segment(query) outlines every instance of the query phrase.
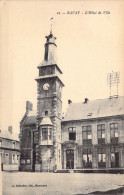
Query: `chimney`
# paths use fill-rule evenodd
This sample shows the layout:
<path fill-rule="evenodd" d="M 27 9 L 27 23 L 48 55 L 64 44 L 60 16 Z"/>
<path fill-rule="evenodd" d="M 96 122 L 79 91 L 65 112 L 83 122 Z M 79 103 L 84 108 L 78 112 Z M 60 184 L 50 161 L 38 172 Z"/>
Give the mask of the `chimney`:
<path fill-rule="evenodd" d="M 8 130 L 12 135 L 12 126 L 10 126 L 9 125 Z"/>
<path fill-rule="evenodd" d="M 73 102 L 69 99 L 68 102 L 69 105 Z"/>
<path fill-rule="evenodd" d="M 85 104 L 87 104 L 89 100 L 87 99 L 89 98 L 85 98 L 84 103 Z"/>
<path fill-rule="evenodd" d="M 31 102 L 27 101 L 26 102 L 26 113 L 27 113 L 31 110 L 33 109 L 33 104 Z"/>

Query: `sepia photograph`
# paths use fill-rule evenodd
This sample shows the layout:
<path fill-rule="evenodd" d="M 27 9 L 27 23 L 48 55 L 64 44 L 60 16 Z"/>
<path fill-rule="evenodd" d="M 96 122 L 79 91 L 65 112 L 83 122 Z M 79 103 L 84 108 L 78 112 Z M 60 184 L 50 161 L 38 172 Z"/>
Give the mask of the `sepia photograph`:
<path fill-rule="evenodd" d="M 80 1 L 72 0 L 68 1 L 42 0 L 1 0 L 0 3 L 0 195 L 99 195 L 124 195 L 124 53 L 124 0 L 109 0 L 84 0 Z"/>

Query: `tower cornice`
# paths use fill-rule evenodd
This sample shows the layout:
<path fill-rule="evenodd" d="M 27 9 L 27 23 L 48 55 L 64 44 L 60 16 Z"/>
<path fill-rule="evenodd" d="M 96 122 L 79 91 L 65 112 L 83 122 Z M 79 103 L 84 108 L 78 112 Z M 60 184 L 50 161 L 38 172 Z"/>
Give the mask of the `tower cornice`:
<path fill-rule="evenodd" d="M 38 66 L 37 67 L 38 69 L 42 67 L 47 67 L 56 66 L 56 67 L 61 74 L 63 74 L 63 73 L 57 64 L 52 64 L 46 65 L 42 65 L 42 63 Z"/>
<path fill-rule="evenodd" d="M 46 75 L 44 76 L 40 76 L 35 79 L 37 81 L 46 79 L 51 78 L 57 78 L 64 88 L 64 85 L 60 78 L 56 75 Z"/>

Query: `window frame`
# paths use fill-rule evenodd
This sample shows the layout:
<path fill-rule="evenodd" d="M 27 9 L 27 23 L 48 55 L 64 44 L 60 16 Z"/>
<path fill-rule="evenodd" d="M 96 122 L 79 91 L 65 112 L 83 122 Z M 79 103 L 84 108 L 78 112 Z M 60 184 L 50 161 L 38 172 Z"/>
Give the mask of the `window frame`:
<path fill-rule="evenodd" d="M 118 138 L 118 136 L 116 136 L 116 132 L 118 135 L 118 123 L 110 123 L 110 138 L 112 139 L 113 138 Z M 114 134 L 114 136 L 112 136 L 112 130 Z M 111 127 L 112 126 L 113 124 L 113 127 Z M 116 126 L 117 124 L 117 128 Z"/>
<path fill-rule="evenodd" d="M 92 140 L 92 129 L 92 125 L 88 125 L 86 126 L 82 126 L 82 140 L 88 140 Z M 91 136 L 91 138 L 88 138 L 88 134 L 89 135 Z M 86 135 L 84 136 L 83 137 L 84 132 Z M 86 139 L 84 137 L 86 136 Z M 83 129 L 84 129 L 84 130 L 83 131 Z M 89 133 L 90 133 L 91 134 L 89 134 Z"/>
<path fill-rule="evenodd" d="M 76 127 L 69 127 L 68 130 L 69 141 L 76 141 Z M 75 135 L 74 136 L 73 135 L 74 139 L 70 139 L 70 134 L 71 134 Z"/>
<path fill-rule="evenodd" d="M 46 128 L 42 128 L 42 140 L 48 140 L 48 127 Z"/>

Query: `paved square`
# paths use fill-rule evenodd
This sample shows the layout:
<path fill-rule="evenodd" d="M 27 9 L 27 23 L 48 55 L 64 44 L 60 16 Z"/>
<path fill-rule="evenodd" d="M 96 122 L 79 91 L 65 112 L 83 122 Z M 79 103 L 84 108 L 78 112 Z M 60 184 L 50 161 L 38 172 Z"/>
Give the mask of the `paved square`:
<path fill-rule="evenodd" d="M 124 186 L 124 175 L 122 174 L 96 174 L 74 173 L 50 173 L 18 172 L 2 172 L 3 194 L 4 195 L 35 195 L 58 195 L 79 194 L 86 194 L 97 191 L 107 191 L 112 189 L 116 189 L 121 187 Z"/>

